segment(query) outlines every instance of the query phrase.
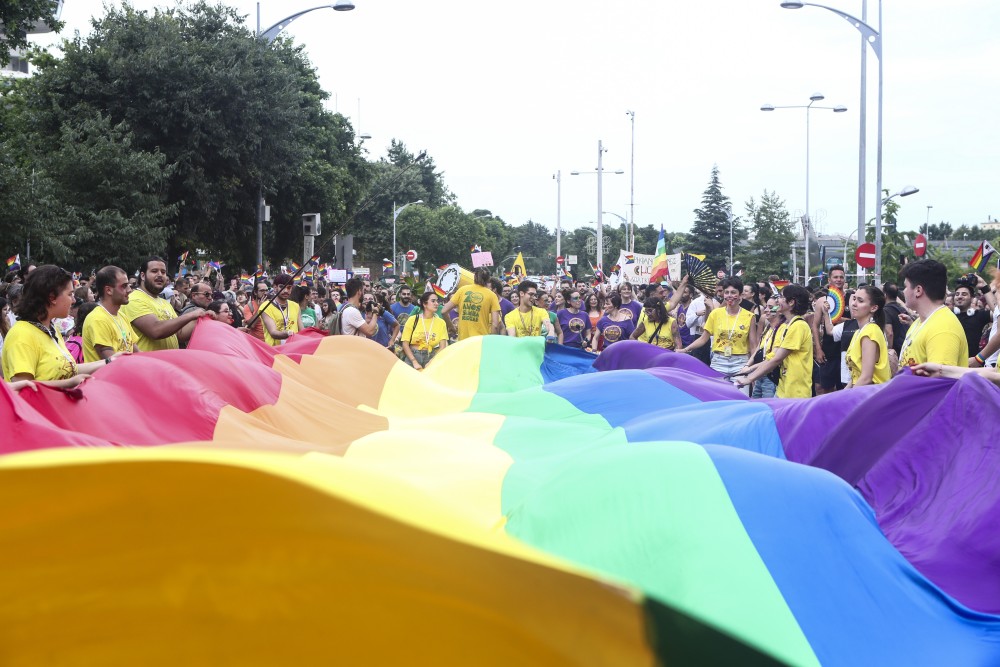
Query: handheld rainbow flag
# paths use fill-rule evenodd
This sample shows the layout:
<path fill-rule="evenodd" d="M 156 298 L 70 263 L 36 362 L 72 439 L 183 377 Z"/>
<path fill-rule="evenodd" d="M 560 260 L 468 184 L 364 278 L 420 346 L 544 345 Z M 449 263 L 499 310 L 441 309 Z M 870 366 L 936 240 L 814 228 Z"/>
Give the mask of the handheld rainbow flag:
<path fill-rule="evenodd" d="M 181 264 L 185 264 L 189 255 L 189 251 L 184 251 L 178 258 L 178 259 Z"/>
<path fill-rule="evenodd" d="M 394 263 L 385 257 L 383 260 L 383 269 L 387 271 L 392 271 L 394 267 Z"/>
<path fill-rule="evenodd" d="M 240 280 L 242 284 L 247 285 L 252 285 L 251 275 L 245 271 L 241 273 Z"/>
<path fill-rule="evenodd" d="M 983 241 L 969 262 L 969 265 L 977 272 L 981 271 L 986 265 L 991 255 L 996 252 L 995 248 L 987 241 Z"/>
<path fill-rule="evenodd" d="M 470 252 L 473 253 L 477 253 L 482 252 L 482 248 L 478 243 L 470 247 Z"/>
<path fill-rule="evenodd" d="M 309 261 L 308 259 L 308 264 L 315 265 L 313 266 L 317 266 L 319 265 L 320 255 L 317 254 L 310 257 Z"/>
<path fill-rule="evenodd" d="M 296 262 L 292 261 L 294 262 L 291 262 L 290 266 L 293 271 L 298 271 L 301 269 L 301 265 Z"/>
<path fill-rule="evenodd" d="M 209 268 L 213 269 L 217 271 L 221 271 L 223 265 L 221 262 L 212 260 L 214 261 L 209 261 L 208 264 Z"/>
<path fill-rule="evenodd" d="M 16 255 L 7 259 L 6 262 L 8 270 L 16 270 L 20 269 L 20 258 L 18 253 Z"/>
<path fill-rule="evenodd" d="M 662 223 L 657 243 L 656 252 L 653 261 L 653 267 L 649 283 L 656 283 L 670 279 L 666 253 L 665 234 Z"/>

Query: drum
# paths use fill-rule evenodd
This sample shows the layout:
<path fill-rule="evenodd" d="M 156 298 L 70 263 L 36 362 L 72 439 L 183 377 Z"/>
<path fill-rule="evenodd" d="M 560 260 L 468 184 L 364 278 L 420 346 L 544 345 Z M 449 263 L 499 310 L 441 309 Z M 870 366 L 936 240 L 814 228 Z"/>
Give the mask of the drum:
<path fill-rule="evenodd" d="M 456 263 L 447 266 L 443 269 L 439 271 L 437 285 L 450 297 L 460 287 L 474 284 L 474 277 L 472 272 L 462 267 Z"/>

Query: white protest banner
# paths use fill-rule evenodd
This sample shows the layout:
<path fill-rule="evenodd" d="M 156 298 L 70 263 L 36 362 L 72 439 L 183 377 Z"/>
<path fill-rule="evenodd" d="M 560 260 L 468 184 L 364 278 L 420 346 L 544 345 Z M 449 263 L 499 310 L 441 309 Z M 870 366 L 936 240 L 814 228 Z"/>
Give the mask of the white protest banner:
<path fill-rule="evenodd" d="M 491 252 L 489 251 L 472 253 L 471 256 L 472 264 L 474 268 L 485 266 L 493 266 L 494 264 Z"/>
<path fill-rule="evenodd" d="M 629 253 L 625 250 L 621 250 L 617 263 L 620 267 L 618 280 L 636 285 L 648 284 L 652 273 L 654 255 L 647 255 L 635 253 Z M 681 253 L 666 256 L 671 281 L 679 280 L 681 276 Z"/>

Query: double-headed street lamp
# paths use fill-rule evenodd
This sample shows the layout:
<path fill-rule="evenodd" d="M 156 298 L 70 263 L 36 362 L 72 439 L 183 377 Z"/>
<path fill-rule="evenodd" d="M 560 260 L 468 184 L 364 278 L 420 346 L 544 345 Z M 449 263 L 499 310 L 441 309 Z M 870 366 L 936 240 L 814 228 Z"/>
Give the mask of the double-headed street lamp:
<path fill-rule="evenodd" d="M 268 28 L 261 30 L 260 11 L 260 1 L 256 6 L 256 37 L 265 39 L 268 44 L 273 42 L 281 31 L 295 20 L 303 15 L 316 10 L 329 8 L 338 11 L 349 11 L 354 9 L 355 5 L 349 0 L 338 0 L 333 4 L 326 4 L 300 11 L 284 18 Z M 259 188 L 257 202 L 257 264 L 263 267 L 263 223 L 267 214 L 262 188 Z"/>
<path fill-rule="evenodd" d="M 819 93 L 815 93 L 810 96 L 810 102 L 806 105 L 794 105 L 776 106 L 769 104 L 765 104 L 760 107 L 761 111 L 773 111 L 777 109 L 806 109 L 806 138 L 805 189 L 805 214 L 803 218 L 803 223 L 805 247 L 805 259 L 804 263 L 805 285 L 809 284 L 809 240 L 808 236 L 810 228 L 810 110 L 814 108 L 831 110 L 837 113 L 847 112 L 846 106 L 838 105 L 833 107 L 821 106 L 814 106 L 816 102 L 824 100 L 824 96 Z"/>
<path fill-rule="evenodd" d="M 799 9 L 805 6 L 813 6 L 828 10 L 842 17 L 858 30 L 867 44 L 871 46 L 878 61 L 877 143 L 876 184 L 876 255 L 877 273 L 881 268 L 881 239 L 882 181 L 883 90 L 882 37 L 882 8 L 879 0 L 878 20 L 879 30 L 875 30 L 863 20 L 837 9 L 820 4 L 787 0 L 779 4 L 785 9 Z M 861 126 L 859 152 L 859 197 L 858 238 L 863 237 L 865 224 L 863 212 L 864 200 L 864 180 L 866 156 L 866 128 L 865 124 L 867 87 L 865 50 L 862 46 L 861 73 Z M 862 0 L 862 14 L 866 19 L 867 11 L 867 0 Z"/>
<path fill-rule="evenodd" d="M 597 247 L 596 251 L 597 257 L 597 267 L 603 272 L 603 221 L 602 178 L 604 170 L 603 165 L 603 153 L 606 151 L 601 140 L 598 140 L 598 162 L 596 171 L 572 171 L 571 175 L 576 175 L 597 173 Z M 624 170 L 616 170 L 612 173 L 619 174 L 623 174 Z"/>

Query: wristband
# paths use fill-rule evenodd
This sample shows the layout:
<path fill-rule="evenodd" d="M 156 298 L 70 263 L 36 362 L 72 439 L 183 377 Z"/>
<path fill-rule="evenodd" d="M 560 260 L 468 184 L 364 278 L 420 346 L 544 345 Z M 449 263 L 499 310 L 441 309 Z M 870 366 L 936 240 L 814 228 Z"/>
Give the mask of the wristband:
<path fill-rule="evenodd" d="M 982 365 L 985 366 L 986 362 L 985 358 L 981 356 L 981 353 L 977 353 L 974 358 Z"/>
<path fill-rule="evenodd" d="M 988 294 L 991 291 L 988 286 L 981 286 L 980 289 L 981 294 L 984 295 Z"/>

